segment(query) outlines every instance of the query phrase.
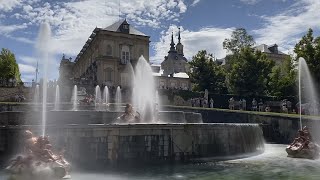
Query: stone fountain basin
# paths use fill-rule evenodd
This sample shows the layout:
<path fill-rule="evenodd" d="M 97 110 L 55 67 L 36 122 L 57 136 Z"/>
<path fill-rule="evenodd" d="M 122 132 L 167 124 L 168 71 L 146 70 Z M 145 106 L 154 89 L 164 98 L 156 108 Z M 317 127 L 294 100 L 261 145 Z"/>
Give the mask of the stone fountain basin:
<path fill-rule="evenodd" d="M 79 111 L 47 111 L 47 125 L 60 124 L 60 125 L 67 124 L 109 124 L 115 121 L 117 117 L 124 113 L 122 112 L 99 111 L 85 110 Z M 42 123 L 41 118 L 42 120 L 42 113 L 39 111 L 8 111 L 6 112 L 0 112 L 0 125 L 37 125 Z M 161 123 L 202 123 L 202 117 L 200 113 L 189 112 L 177 111 L 159 111 L 159 118 Z"/>
<path fill-rule="evenodd" d="M 140 123 L 136 124 L 82 124 L 48 125 L 47 132 L 53 140 L 52 144 L 57 144 L 57 147 L 62 146 L 67 147 L 66 152 L 66 157 L 68 161 L 75 162 L 81 165 L 93 165 L 99 163 L 132 162 L 130 163 L 139 164 L 143 162 L 178 161 L 184 161 L 196 159 L 215 157 L 228 157 L 233 156 L 242 157 L 252 153 L 262 152 L 264 149 L 264 143 L 262 130 L 258 124 L 243 124 L 221 123 L 173 123 L 147 124 Z M 30 129 L 36 133 L 41 133 L 41 125 L 25 125 L 23 126 L 5 126 L 0 129 L 0 133 L 8 136 L 8 141 L 13 138 L 11 133 Z"/>

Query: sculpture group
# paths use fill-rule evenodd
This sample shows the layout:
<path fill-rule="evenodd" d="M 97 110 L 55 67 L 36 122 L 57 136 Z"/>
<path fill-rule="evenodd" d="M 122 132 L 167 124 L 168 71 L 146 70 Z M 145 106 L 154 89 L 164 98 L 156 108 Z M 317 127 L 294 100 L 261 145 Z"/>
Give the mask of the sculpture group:
<path fill-rule="evenodd" d="M 302 128 L 304 129 L 298 130 L 297 136 L 291 144 L 286 148 L 286 152 L 288 153 L 288 157 L 299 158 L 315 159 L 319 157 L 319 152 L 320 148 L 319 145 L 314 142 L 309 131 L 307 127 Z"/>
<path fill-rule="evenodd" d="M 43 136 L 35 137 L 31 131 L 28 130 L 24 132 L 24 149 L 21 155 L 10 161 L 10 165 L 6 169 L 10 174 L 10 178 L 14 180 L 18 180 L 22 179 L 26 180 L 31 179 L 29 180 L 42 179 L 40 180 L 47 179 L 43 177 L 47 177 L 49 179 L 61 179 L 67 177 L 69 173 L 70 169 L 70 165 L 65 159 L 63 155 L 65 151 L 62 149 L 58 152 L 54 154 L 52 151 L 52 146 L 50 143 L 48 136 Z"/>

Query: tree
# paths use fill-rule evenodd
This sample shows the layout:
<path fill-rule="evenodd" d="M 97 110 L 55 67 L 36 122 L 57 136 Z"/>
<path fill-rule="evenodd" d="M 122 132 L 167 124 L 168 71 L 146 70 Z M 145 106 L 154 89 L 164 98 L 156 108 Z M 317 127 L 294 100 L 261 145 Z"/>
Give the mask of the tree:
<path fill-rule="evenodd" d="M 19 68 L 14 55 L 10 50 L 3 48 L 2 49 L 0 55 L 0 78 L 3 82 L 8 83 L 9 79 L 15 79 L 16 82 L 21 82 Z"/>
<path fill-rule="evenodd" d="M 247 96 L 258 95 L 264 95 L 267 93 L 266 89 L 268 85 L 269 79 L 269 75 L 274 65 L 274 62 L 266 58 L 266 55 L 261 53 L 259 50 L 255 52 L 252 48 L 247 47 L 240 50 L 237 61 L 233 63 L 227 76 L 227 84 L 229 92 L 234 94 Z"/>
<path fill-rule="evenodd" d="M 230 39 L 225 39 L 223 43 L 223 48 L 232 53 L 235 54 L 239 53 L 242 48 L 251 47 L 255 44 L 253 37 L 254 36 L 248 35 L 246 29 L 242 28 L 237 28 L 237 29 L 233 31 Z"/>
<path fill-rule="evenodd" d="M 274 66 L 269 76 L 270 78 L 269 85 L 268 90 L 269 88 L 269 94 L 273 96 L 281 97 L 294 96 L 297 94 L 296 91 L 296 79 L 297 73 L 292 59 L 289 55 L 281 65 Z"/>
<path fill-rule="evenodd" d="M 304 35 L 300 41 L 295 45 L 294 52 L 295 52 L 297 56 L 296 61 L 297 61 L 299 57 L 303 57 L 306 61 L 313 77 L 314 77 L 318 87 L 320 87 L 320 40 L 320 36 L 316 38 L 313 37 L 313 30 L 309 29 L 306 35 Z"/>
<path fill-rule="evenodd" d="M 193 55 L 192 61 L 189 62 L 191 70 L 192 71 L 188 74 L 192 83 L 194 84 L 193 89 L 193 90 L 198 91 L 203 91 L 206 89 L 211 92 L 216 93 L 226 93 L 227 90 L 225 84 L 225 74 L 224 69 L 215 62 L 213 57 L 212 54 L 209 54 L 204 50 L 198 52 L 194 57 Z"/>

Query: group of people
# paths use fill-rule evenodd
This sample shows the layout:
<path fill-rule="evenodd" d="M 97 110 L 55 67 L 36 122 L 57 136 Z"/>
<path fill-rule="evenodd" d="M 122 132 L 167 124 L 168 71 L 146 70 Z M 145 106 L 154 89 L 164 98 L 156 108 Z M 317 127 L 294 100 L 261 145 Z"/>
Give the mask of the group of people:
<path fill-rule="evenodd" d="M 245 99 L 241 99 L 238 101 L 234 101 L 236 100 L 232 97 L 228 100 L 229 104 L 229 109 L 231 110 L 235 110 L 236 106 L 240 107 L 239 108 L 239 110 L 246 110 L 247 108 L 247 104 Z"/>
<path fill-rule="evenodd" d="M 191 98 L 190 103 L 191 101 L 191 106 L 194 107 L 198 107 L 213 108 L 214 106 L 214 101 L 211 97 L 210 99 L 211 100 L 209 100 L 205 98 L 199 97 L 201 98 Z"/>

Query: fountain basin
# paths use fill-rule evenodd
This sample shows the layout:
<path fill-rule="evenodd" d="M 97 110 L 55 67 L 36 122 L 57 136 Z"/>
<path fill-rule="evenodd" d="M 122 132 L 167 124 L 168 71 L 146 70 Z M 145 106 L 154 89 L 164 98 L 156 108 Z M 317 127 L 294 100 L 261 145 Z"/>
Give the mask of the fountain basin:
<path fill-rule="evenodd" d="M 92 165 L 102 163 L 112 164 L 122 162 L 130 162 L 135 164 L 166 161 L 182 161 L 197 160 L 203 158 L 220 158 L 238 155 L 239 156 L 247 156 L 248 153 L 255 153 L 263 151 L 264 147 L 263 134 L 261 128 L 256 124 L 248 124 L 200 123 L 191 123 L 187 124 L 183 123 L 173 123 L 171 124 L 92 124 L 82 125 L 78 124 L 68 125 L 48 125 L 47 132 L 53 140 L 53 144 L 58 143 L 57 147 L 62 146 L 66 147 L 67 154 L 65 155 L 67 160 L 80 165 Z M 30 129 L 34 132 L 41 132 L 40 126 L 25 126 L 1 127 L 0 133 L 6 134 L 9 143 L 12 131 L 21 131 L 26 129 Z"/>
<path fill-rule="evenodd" d="M 49 111 L 46 113 L 47 121 L 48 125 L 60 124 L 58 125 L 69 124 L 110 124 L 115 121 L 116 118 L 120 116 L 124 112 L 106 111 L 94 111 L 90 110 L 68 111 L 64 111 L 60 110 L 58 111 Z M 41 112 L 37 111 L 9 111 L 7 112 L 0 112 L 0 125 L 41 125 Z M 177 111 L 159 111 L 158 116 L 161 123 L 202 123 L 202 117 L 200 113 L 189 112 Z"/>

